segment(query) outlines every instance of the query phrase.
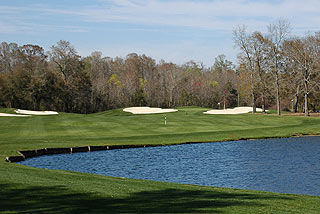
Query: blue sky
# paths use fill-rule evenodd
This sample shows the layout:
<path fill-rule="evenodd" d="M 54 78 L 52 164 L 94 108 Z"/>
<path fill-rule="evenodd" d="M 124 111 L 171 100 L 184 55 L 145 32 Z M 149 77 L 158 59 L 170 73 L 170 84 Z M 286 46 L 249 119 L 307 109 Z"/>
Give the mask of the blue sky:
<path fill-rule="evenodd" d="M 320 0 L 314 0 L 209 0 L 82 0 L 54 0 L 50 1 L 36 0 L 0 0 L 0 41 L 13 42 L 20 44 L 38 44 L 47 50 L 59 40 L 66 40 L 71 42 L 81 56 L 88 56 L 94 51 L 101 51 L 104 56 L 114 57 L 118 56 L 124 57 L 129 53 L 145 54 L 157 60 L 163 59 L 179 64 L 192 60 L 203 63 L 207 66 L 212 66 L 214 58 L 220 54 L 225 54 L 227 58 L 235 63 L 238 51 L 234 46 L 232 30 L 238 26 L 245 24 L 249 31 L 259 30 L 265 32 L 269 24 L 280 18 L 288 20 L 291 24 L 292 34 L 300 35 L 309 32 L 320 31 Z"/>

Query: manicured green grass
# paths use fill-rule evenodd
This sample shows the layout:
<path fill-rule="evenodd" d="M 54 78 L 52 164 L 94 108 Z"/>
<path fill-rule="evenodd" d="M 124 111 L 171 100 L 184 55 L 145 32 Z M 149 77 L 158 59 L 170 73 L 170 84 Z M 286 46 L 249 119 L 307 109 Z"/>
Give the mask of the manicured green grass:
<path fill-rule="evenodd" d="M 88 115 L 70 114 L 62 113 L 55 116 L 13 117 L 0 117 L 0 213 L 7 213 L 101 213 L 210 213 L 214 212 L 231 213 L 320 213 L 320 197 L 271 193 L 255 191 L 208 187 L 118 178 L 65 171 L 40 169 L 28 167 L 18 164 L 4 162 L 6 156 L 17 155 L 17 150 L 36 149 L 47 147 L 66 147 L 88 145 L 143 144 L 168 144 L 188 142 L 233 140 L 247 138 L 286 137 L 303 134 L 320 134 L 320 118 L 311 118 L 287 116 L 277 116 L 272 114 L 258 115 L 247 114 L 239 115 L 205 115 L 201 113 L 208 109 L 193 107 L 179 108 L 179 112 L 167 114 L 167 126 L 164 125 L 164 115 L 133 115 L 122 111 L 121 109 Z M 13 109 L 3 109 L 0 111 L 10 113 Z"/>

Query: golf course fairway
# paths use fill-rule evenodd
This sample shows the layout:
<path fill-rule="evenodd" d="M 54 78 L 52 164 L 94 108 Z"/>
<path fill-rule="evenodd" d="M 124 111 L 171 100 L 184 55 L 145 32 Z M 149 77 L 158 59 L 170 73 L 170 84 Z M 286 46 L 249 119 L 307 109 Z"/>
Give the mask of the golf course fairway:
<path fill-rule="evenodd" d="M 281 137 L 287 137 L 299 135 L 320 135 L 320 117 L 277 116 L 272 114 L 207 115 L 202 113 L 210 109 L 194 107 L 185 107 L 176 112 L 166 114 L 167 122 L 164 126 L 164 114 L 134 115 L 118 109 L 89 115 L 58 113 L 60 115 L 20 117 L 0 117 L 0 213 L 217 213 L 320 213 L 320 197 L 300 195 L 283 194 L 257 191 L 180 184 L 110 177 L 69 171 L 39 169 L 25 166 L 15 163 L 5 163 L 5 157 L 18 155 L 17 151 L 44 148 L 104 145 L 173 144 L 188 142 L 202 142 Z M 14 113 L 14 109 L 0 109 L 1 113 Z"/>

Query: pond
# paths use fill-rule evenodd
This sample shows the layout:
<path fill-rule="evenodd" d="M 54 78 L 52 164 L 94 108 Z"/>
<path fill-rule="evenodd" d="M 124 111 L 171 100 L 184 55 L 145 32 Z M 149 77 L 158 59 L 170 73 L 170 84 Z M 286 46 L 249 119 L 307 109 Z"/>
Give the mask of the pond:
<path fill-rule="evenodd" d="M 313 195 L 320 196 L 320 136 L 312 137 L 286 138 L 280 139 L 252 140 L 178 145 L 172 146 L 113 150 L 44 156 L 24 160 L 21 164 L 40 168 L 69 170 L 110 176 L 170 182 L 242 189 L 246 189 L 287 193 Z"/>

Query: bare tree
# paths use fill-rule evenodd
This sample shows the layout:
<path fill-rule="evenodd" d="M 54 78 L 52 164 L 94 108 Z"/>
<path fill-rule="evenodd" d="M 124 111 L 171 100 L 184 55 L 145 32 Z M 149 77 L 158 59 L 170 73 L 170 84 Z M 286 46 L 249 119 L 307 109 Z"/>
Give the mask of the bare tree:
<path fill-rule="evenodd" d="M 239 47 L 242 52 L 242 56 L 238 58 L 246 61 L 245 65 L 247 65 L 247 69 L 250 71 L 251 91 L 251 95 L 253 111 L 252 114 L 256 113 L 256 106 L 255 85 L 255 76 L 254 78 L 255 70 L 255 66 L 253 53 L 252 46 L 252 38 L 251 36 L 247 34 L 245 26 L 239 27 L 233 31 L 234 38 L 235 44 Z"/>
<path fill-rule="evenodd" d="M 304 108 L 305 116 L 309 116 L 308 98 L 310 90 L 310 83 L 312 82 L 312 78 L 317 70 L 317 64 L 319 59 L 320 51 L 320 44 L 317 40 L 317 36 L 309 35 L 303 38 L 295 38 L 290 40 L 286 42 L 286 49 L 288 53 L 288 57 L 292 59 L 296 63 L 298 67 L 298 71 L 301 75 L 304 87 Z"/>
<path fill-rule="evenodd" d="M 265 112 L 266 110 L 265 106 L 266 104 L 267 80 L 267 73 L 266 52 L 266 40 L 262 34 L 262 33 L 257 31 L 252 34 L 251 39 L 252 39 L 253 57 L 255 68 L 259 80 L 258 84 L 259 88 L 260 95 L 261 93 L 262 107 L 262 111 Z"/>
<path fill-rule="evenodd" d="M 69 80 L 68 79 L 76 69 L 76 67 L 80 65 L 79 64 L 80 57 L 77 53 L 76 49 L 67 41 L 60 40 L 55 47 L 55 45 L 54 44 L 51 48 L 51 52 L 49 52 L 50 60 L 54 62 L 57 66 L 63 77 L 67 82 Z"/>
<path fill-rule="evenodd" d="M 277 109 L 277 114 L 279 115 L 281 114 L 280 93 L 280 73 L 283 72 L 284 65 L 283 62 L 282 46 L 285 39 L 289 32 L 290 25 L 286 20 L 280 19 L 274 23 L 269 25 L 268 28 L 268 47 L 269 51 L 268 57 L 270 61 L 270 66 L 273 73 L 275 77 L 276 97 Z"/>
<path fill-rule="evenodd" d="M 167 107 L 173 107 L 175 104 L 174 100 L 175 96 L 175 90 L 178 85 L 178 83 L 182 77 L 182 73 L 178 66 L 172 63 L 166 63 L 163 59 L 160 63 L 159 68 L 160 73 L 162 77 L 162 89 L 163 87 L 165 93 L 164 96 L 164 100 L 167 100 L 166 105 L 167 103 Z"/>
<path fill-rule="evenodd" d="M 14 66 L 17 62 L 18 61 L 17 56 L 18 50 L 19 48 L 17 44 L 15 43 L 11 43 L 9 44 L 5 42 L 2 42 L 0 45 L 0 73 L 8 74 L 12 70 Z"/>
<path fill-rule="evenodd" d="M 284 47 L 284 53 L 286 56 L 286 73 L 284 77 L 283 78 L 284 87 L 289 97 L 287 97 L 291 103 L 292 112 L 298 112 L 298 105 L 300 100 L 300 96 L 302 91 L 302 87 L 303 79 L 302 74 L 299 70 L 300 64 L 298 63 L 290 57 L 290 53 L 288 52 L 288 48 L 292 48 L 289 46 L 291 46 L 290 42 L 286 41 L 285 40 Z"/>

